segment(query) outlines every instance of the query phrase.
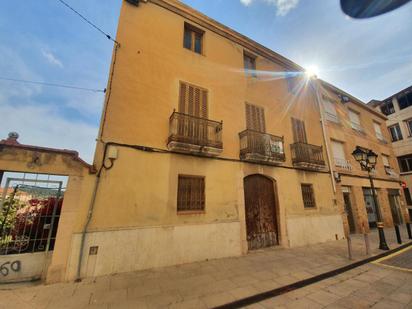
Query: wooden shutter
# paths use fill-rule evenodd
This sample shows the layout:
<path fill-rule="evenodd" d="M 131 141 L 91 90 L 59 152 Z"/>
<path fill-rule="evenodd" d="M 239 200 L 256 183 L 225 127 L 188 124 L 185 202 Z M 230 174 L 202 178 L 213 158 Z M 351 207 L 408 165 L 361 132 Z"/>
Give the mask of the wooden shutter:
<path fill-rule="evenodd" d="M 192 176 L 178 175 L 178 183 L 177 206 L 177 211 L 203 211 L 205 208 L 205 178 L 202 176 Z"/>
<path fill-rule="evenodd" d="M 306 133 L 304 121 L 294 118 L 292 118 L 293 133 L 294 139 L 295 142 L 306 143 L 307 143 Z"/>
<path fill-rule="evenodd" d="M 246 125 L 247 129 L 253 130 L 261 132 L 266 132 L 265 123 L 264 109 L 261 107 L 247 103 L 246 104 Z"/>
<path fill-rule="evenodd" d="M 207 98 L 208 100 L 207 90 L 196 86 L 181 82 L 180 84 L 179 107 L 179 112 L 193 116 L 204 118 L 208 118 L 208 109 Z"/>

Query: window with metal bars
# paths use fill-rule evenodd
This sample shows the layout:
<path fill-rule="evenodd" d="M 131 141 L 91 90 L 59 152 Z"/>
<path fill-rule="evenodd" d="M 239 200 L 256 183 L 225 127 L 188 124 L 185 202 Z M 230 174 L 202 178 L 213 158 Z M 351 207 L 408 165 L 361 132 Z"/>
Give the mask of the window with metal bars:
<path fill-rule="evenodd" d="M 196 53 L 201 54 L 202 54 L 203 50 L 203 41 L 204 31 L 191 25 L 187 23 L 185 23 L 184 28 L 184 37 L 183 46 L 188 49 L 191 50 Z"/>
<path fill-rule="evenodd" d="M 313 187 L 312 184 L 301 184 L 302 195 L 304 204 L 304 208 L 315 208 L 316 206 L 315 200 Z"/>
<path fill-rule="evenodd" d="M 179 175 L 178 178 L 177 211 L 179 212 L 190 211 L 204 211 L 205 207 L 205 177 L 201 176 L 197 176 Z"/>

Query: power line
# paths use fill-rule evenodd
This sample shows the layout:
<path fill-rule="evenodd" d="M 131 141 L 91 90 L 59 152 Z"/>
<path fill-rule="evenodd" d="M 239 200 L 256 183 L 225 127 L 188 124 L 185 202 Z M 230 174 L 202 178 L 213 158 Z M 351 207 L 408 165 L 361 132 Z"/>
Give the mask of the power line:
<path fill-rule="evenodd" d="M 115 44 L 120 45 L 120 44 L 107 33 L 102 30 L 97 26 L 76 10 L 64 1 L 62 0 L 57 0 L 76 14 L 81 18 L 87 23 L 90 25 L 105 36 L 110 40 L 114 42 Z"/>
<path fill-rule="evenodd" d="M 2 77 L 0 77 L 0 80 L 15 82 L 21 83 L 34 84 L 47 86 L 51 87 L 55 87 L 71 89 L 87 91 L 94 92 L 98 92 L 105 93 L 107 89 L 99 89 L 87 88 L 75 86 L 61 84 L 44 82 L 18 79 Z"/>

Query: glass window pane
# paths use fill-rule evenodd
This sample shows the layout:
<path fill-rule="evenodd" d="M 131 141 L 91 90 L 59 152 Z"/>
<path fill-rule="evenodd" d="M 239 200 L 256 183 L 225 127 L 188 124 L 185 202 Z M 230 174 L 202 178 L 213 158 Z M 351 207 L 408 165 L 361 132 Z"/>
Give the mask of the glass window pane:
<path fill-rule="evenodd" d="M 185 28 L 184 33 L 184 47 L 188 49 L 191 49 L 192 43 L 192 31 L 189 31 L 191 30 Z"/>
<path fill-rule="evenodd" d="M 202 50 L 202 35 L 198 33 L 195 33 L 195 47 L 194 45 L 195 50 L 193 50 L 197 53 L 201 54 Z"/>
<path fill-rule="evenodd" d="M 398 140 L 401 140 L 402 139 L 402 135 L 401 130 L 399 125 L 396 125 L 395 127 L 397 134 Z"/>

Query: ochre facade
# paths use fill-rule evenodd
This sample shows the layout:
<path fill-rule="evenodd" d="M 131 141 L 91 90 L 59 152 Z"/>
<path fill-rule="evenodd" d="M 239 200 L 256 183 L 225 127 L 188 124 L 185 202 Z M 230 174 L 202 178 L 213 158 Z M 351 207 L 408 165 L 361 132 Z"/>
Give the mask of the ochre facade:
<path fill-rule="evenodd" d="M 401 219 L 400 225 L 409 221 L 399 178 L 399 168 L 390 142 L 390 137 L 385 125 L 386 117 L 355 98 L 323 81 L 321 88 L 322 98 L 327 97 L 334 106 L 337 117 L 326 117 L 325 124 L 331 151 L 336 187 L 336 198 L 343 215 L 346 233 L 359 233 L 368 232 L 371 227 L 376 227 L 377 220 L 370 190 L 371 186 L 367 171 L 362 170 L 360 165 L 351 154 L 357 146 L 371 150 L 378 155 L 376 167 L 372 175 L 377 193 L 378 206 L 381 210 L 384 227 L 394 227 L 394 218 L 397 210 Z M 341 159 L 334 151 L 334 143 L 342 143 L 346 164 L 342 164 Z M 351 112 L 358 115 L 358 123 L 349 117 Z M 390 203 L 388 195 L 395 196 Z M 347 200 L 343 199 L 346 192 Z M 351 227 L 349 220 L 353 222 Z"/>
<path fill-rule="evenodd" d="M 388 156 L 394 172 L 389 176 L 379 162 L 374 176 L 385 225 L 393 225 L 387 189 L 399 190 L 398 171 L 390 145 L 372 138 L 373 121 L 383 123 L 386 118 L 363 105 L 352 96 L 342 104 L 342 90 L 306 75 L 303 69 L 289 60 L 174 0 L 141 0 L 138 6 L 123 1 L 114 52 L 94 161 L 94 168 L 90 170 L 73 168 L 60 170 L 52 163 L 51 172 L 70 176 L 71 194 L 66 194 L 55 250 L 47 276 L 48 283 L 185 263 L 245 254 L 254 249 L 272 246 L 290 247 L 343 239 L 350 229 L 342 192 L 349 192 L 355 232 L 369 231 L 369 225 L 363 192 L 370 185 L 366 174 L 349 155 L 357 145 Z M 341 141 L 344 145 L 344 169 L 336 168 L 331 141 Z M 348 109 L 353 109 L 360 115 L 365 133 L 355 133 L 348 122 Z M 325 96 L 334 102 L 340 122 L 327 121 L 323 100 Z M 21 170 L 18 164 L 8 163 L 0 156 L 0 170 Z M 20 153 L 23 162 L 30 161 L 30 155 Z"/>
<path fill-rule="evenodd" d="M 260 175 L 272 181 L 275 198 L 276 223 L 280 247 L 296 246 L 344 238 L 342 219 L 334 199 L 315 91 L 298 66 L 269 50 L 175 1 L 150 1 L 137 7 L 124 2 L 121 12 L 117 37 L 120 47 L 116 49 L 113 71 L 100 131 L 101 135 L 95 158 L 95 166 L 101 166 L 105 143 L 118 143 L 107 148 L 105 164 L 110 169 L 103 169 L 85 248 L 98 245 L 100 252 L 95 256 L 84 257 L 82 273 L 89 275 L 95 275 L 176 264 L 248 253 L 248 247 L 245 207 L 244 179 L 251 175 Z M 167 148 L 170 133 L 169 118 L 179 108 L 180 86 L 181 82 L 207 89 L 208 119 L 222 123 L 222 152 L 216 156 L 178 153 Z M 283 137 L 285 161 L 276 165 L 239 160 L 240 146 L 239 133 L 246 129 L 246 102 L 263 108 L 267 134 Z M 205 206 L 203 212 L 177 212 L 178 175 L 197 175 L 205 178 Z M 292 161 L 291 146 L 294 142 L 292 117 L 305 122 L 307 142 L 319 148 L 324 162 L 322 167 L 297 167 Z M 183 47 L 185 22 L 203 31 L 203 46 L 201 55 Z M 304 209 L 301 184 L 312 184 L 316 207 Z M 244 52 L 254 55 L 256 70 L 268 72 L 254 76 L 244 72 Z M 299 92 L 291 90 L 285 77 L 285 71 L 298 71 Z M 108 152 L 117 154 L 116 159 L 108 160 Z"/>

